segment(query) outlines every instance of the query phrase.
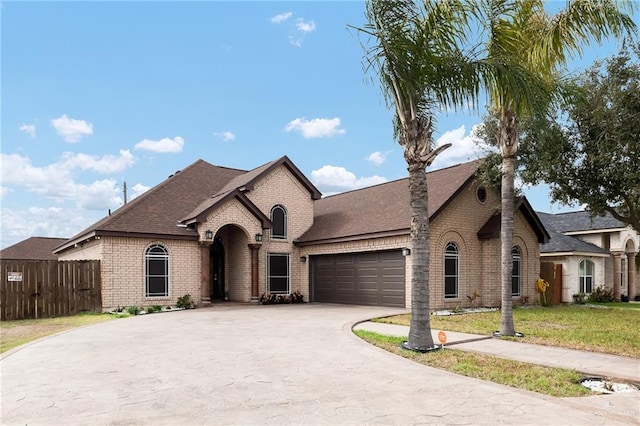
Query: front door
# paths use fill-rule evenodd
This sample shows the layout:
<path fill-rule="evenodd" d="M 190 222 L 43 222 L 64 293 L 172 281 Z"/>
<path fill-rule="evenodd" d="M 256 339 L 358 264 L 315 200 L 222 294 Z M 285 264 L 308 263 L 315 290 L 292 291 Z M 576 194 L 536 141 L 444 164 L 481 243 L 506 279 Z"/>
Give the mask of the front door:
<path fill-rule="evenodd" d="M 225 294 L 224 281 L 224 267 L 225 263 L 224 254 L 224 248 L 220 239 L 216 238 L 211 248 L 211 300 L 224 300 Z"/>

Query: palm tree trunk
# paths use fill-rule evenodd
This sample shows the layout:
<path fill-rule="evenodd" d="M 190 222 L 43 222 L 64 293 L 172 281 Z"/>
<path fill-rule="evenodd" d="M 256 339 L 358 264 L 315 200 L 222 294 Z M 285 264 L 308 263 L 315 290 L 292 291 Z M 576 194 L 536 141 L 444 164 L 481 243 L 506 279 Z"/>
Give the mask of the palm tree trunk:
<path fill-rule="evenodd" d="M 421 162 L 411 162 L 408 167 L 409 173 L 409 183 L 411 211 L 411 234 L 412 250 L 411 254 L 412 266 L 411 295 L 412 293 L 411 309 L 412 313 L 411 318 L 408 342 L 403 347 L 417 351 L 424 351 L 434 348 L 434 342 L 431 334 L 429 304 L 429 231 L 428 198 L 425 164 Z"/>
<path fill-rule="evenodd" d="M 512 274 L 513 262 L 512 257 L 514 206 L 514 183 L 515 175 L 513 155 L 505 155 L 502 161 L 502 182 L 501 195 L 502 199 L 501 216 L 501 287 L 502 291 L 501 306 L 501 324 L 500 331 L 501 335 L 507 335 L 511 336 L 515 335 L 512 307 Z"/>

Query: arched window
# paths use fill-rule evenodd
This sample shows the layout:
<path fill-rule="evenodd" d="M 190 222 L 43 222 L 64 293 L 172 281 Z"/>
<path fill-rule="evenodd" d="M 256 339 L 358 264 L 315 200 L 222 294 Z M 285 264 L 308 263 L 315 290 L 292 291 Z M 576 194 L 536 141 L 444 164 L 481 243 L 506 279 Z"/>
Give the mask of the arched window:
<path fill-rule="evenodd" d="M 450 241 L 446 246 L 444 260 L 444 298 L 458 298 L 459 267 L 459 250 L 457 245 Z"/>
<path fill-rule="evenodd" d="M 147 248 L 145 255 L 145 297 L 167 297 L 169 294 L 169 256 L 166 248 L 159 244 L 155 244 Z"/>
<path fill-rule="evenodd" d="M 521 259 L 522 261 L 521 251 L 518 246 L 514 246 L 512 249 L 512 296 L 520 296 L 521 288 Z"/>
<path fill-rule="evenodd" d="M 590 260 L 582 260 L 579 264 L 579 272 L 580 292 L 587 294 L 591 293 L 593 291 L 594 263 Z"/>
<path fill-rule="evenodd" d="M 274 239 L 287 239 L 287 216 L 286 211 L 283 206 L 278 205 L 271 208 L 271 219 L 273 226 L 271 232 L 271 237 Z"/>

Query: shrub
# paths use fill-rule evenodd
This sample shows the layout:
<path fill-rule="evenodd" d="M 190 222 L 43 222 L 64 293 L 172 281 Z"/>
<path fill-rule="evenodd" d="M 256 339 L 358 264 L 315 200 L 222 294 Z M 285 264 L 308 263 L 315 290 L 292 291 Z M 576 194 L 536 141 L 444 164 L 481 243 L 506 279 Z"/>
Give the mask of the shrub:
<path fill-rule="evenodd" d="M 263 293 L 260 297 L 259 302 L 266 305 L 271 304 L 282 304 L 303 303 L 303 295 L 299 291 L 295 291 L 295 292 L 288 295 L 278 295 L 267 293 Z"/>
<path fill-rule="evenodd" d="M 602 286 L 597 286 L 593 291 L 588 297 L 587 301 L 590 303 L 598 303 L 613 302 L 614 300 L 613 293 L 612 289 L 609 289 Z"/>
<path fill-rule="evenodd" d="M 147 313 L 153 313 L 162 311 L 162 307 L 158 305 L 154 305 L 146 308 Z"/>
<path fill-rule="evenodd" d="M 191 298 L 190 294 L 186 294 L 180 298 L 179 297 L 175 307 L 187 309 L 191 309 L 195 308 L 195 305 Z"/>
<path fill-rule="evenodd" d="M 585 293 L 581 292 L 580 292 L 578 293 L 577 293 L 572 296 L 576 304 L 585 304 L 586 298 L 587 297 Z"/>
<path fill-rule="evenodd" d="M 132 306 L 127 308 L 127 312 L 131 315 L 137 315 L 141 312 L 141 308 L 137 306 Z"/>

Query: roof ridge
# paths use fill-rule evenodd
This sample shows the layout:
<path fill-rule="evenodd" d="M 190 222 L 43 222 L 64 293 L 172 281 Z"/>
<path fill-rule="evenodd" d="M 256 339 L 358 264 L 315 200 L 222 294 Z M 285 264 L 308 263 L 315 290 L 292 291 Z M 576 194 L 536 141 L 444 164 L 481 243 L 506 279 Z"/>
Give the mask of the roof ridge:
<path fill-rule="evenodd" d="M 380 186 L 389 184 L 396 183 L 403 180 L 408 180 L 409 178 L 407 175 L 406 177 L 400 178 L 385 182 L 378 183 L 373 185 L 357 188 L 342 192 L 334 194 L 329 195 L 325 197 L 322 197 L 322 199 L 326 199 L 337 196 L 344 195 L 358 191 L 374 188 Z M 453 168 L 462 166 L 470 164 L 476 162 L 480 162 L 484 159 L 476 159 L 469 161 L 465 162 L 456 164 L 439 169 L 428 171 L 426 175 L 443 171 Z"/>

